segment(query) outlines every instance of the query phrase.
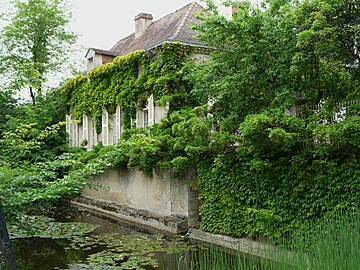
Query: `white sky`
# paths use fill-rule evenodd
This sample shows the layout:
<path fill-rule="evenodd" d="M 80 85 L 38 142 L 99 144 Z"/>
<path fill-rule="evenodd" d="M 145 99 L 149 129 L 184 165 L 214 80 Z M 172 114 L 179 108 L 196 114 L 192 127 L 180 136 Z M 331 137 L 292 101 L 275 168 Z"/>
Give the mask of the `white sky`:
<path fill-rule="evenodd" d="M 74 58 L 78 65 L 77 69 L 82 70 L 86 70 L 84 59 L 86 48 L 92 47 L 102 49 L 109 49 L 119 40 L 134 32 L 134 17 L 140 13 L 149 13 L 153 15 L 154 21 L 192 2 L 194 0 L 174 0 L 170 1 L 162 0 L 132 0 L 128 1 L 120 0 L 68 0 L 72 8 L 72 17 L 71 30 L 79 35 L 77 44 L 82 47 Z M 11 0 L 0 0 L 0 14 L 8 10 Z M 222 8 L 221 10 L 224 15 L 230 15 L 230 8 Z M 0 19 L 0 30 L 6 23 Z M 206 6 L 203 1 L 197 0 L 197 2 L 204 7 Z M 223 0 L 214 0 L 219 5 Z M 56 85 L 59 78 L 52 82 Z M 69 77 L 69 75 L 64 73 L 63 77 Z"/>
<path fill-rule="evenodd" d="M 158 19 L 184 6 L 193 0 L 175 0 L 171 1 L 161 0 L 132 0 L 128 1 L 118 0 L 70 0 L 73 6 L 73 17 L 74 21 L 72 25 L 73 31 L 79 34 L 79 43 L 86 48 L 91 47 L 105 49 L 109 49 L 120 39 L 134 32 L 134 17 L 140 13 L 151 13 L 156 21 Z M 199 1 L 195 1 L 200 4 L 205 7 L 205 3 Z M 220 4 L 220 0 L 216 1 Z"/>
<path fill-rule="evenodd" d="M 68 0 L 72 8 L 72 20 L 71 27 L 72 31 L 79 35 L 78 40 L 78 44 L 84 48 L 83 57 L 85 54 L 85 49 L 90 47 L 104 49 L 109 49 L 119 40 L 134 32 L 134 17 L 138 14 L 143 12 L 152 14 L 155 20 L 159 19 L 164 16 L 192 2 L 194 0 L 174 0 L 170 1 L 162 0 L 132 0 L 128 1 L 120 0 Z M 0 0 L 0 13 L 2 13 L 10 7 L 10 0 Z M 221 8 L 223 14 L 230 14 L 230 8 Z M 200 0 L 195 1 L 205 7 L 205 3 Z M 5 24 L 0 20 L 0 28 Z M 222 0 L 213 1 L 220 4 Z"/>

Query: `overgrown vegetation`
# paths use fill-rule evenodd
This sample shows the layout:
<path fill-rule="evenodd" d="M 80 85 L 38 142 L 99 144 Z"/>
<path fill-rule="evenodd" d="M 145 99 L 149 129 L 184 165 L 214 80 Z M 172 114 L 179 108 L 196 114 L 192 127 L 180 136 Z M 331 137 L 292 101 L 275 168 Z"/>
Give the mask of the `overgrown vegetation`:
<path fill-rule="evenodd" d="M 65 84 L 63 92 L 67 97 L 68 101 L 68 105 L 75 120 L 81 120 L 84 114 L 90 115 L 96 119 L 96 128 L 99 133 L 101 132 L 101 119 L 104 107 L 110 112 L 114 112 L 118 104 L 124 112 L 123 120 L 125 128 L 131 128 L 131 119 L 135 118 L 136 107 L 147 99 L 150 95 L 154 95 L 155 100 L 159 102 L 163 98 L 169 100 L 176 95 L 178 102 L 185 99 L 186 101 L 182 106 L 190 105 L 192 100 L 186 100 L 191 88 L 183 77 L 179 72 L 182 68 L 187 55 L 191 52 L 191 48 L 187 48 L 178 43 L 165 43 L 154 52 L 135 51 L 125 56 L 118 57 L 112 62 L 93 69 L 85 76 L 81 75 L 74 79 L 70 80 Z"/>
<path fill-rule="evenodd" d="M 347 109 L 346 120 L 339 122 L 330 122 L 331 116 L 340 110 L 336 102 L 359 100 L 360 81 L 359 60 L 359 7 L 355 1 L 318 0 L 301 2 L 270 0 L 262 10 L 245 3 L 235 3 L 239 9 L 231 20 L 218 15 L 216 7 L 209 1 L 210 10 L 202 25 L 198 26 L 203 42 L 214 50 L 208 63 L 199 64 L 187 61 L 192 51 L 179 43 L 165 44 L 155 52 L 134 52 L 93 70 L 88 75 L 69 80 L 62 89 L 69 110 L 78 121 L 85 113 L 96 118 L 97 131 L 101 129 L 101 116 L 104 108 L 111 112 L 119 105 L 123 108 L 126 131 L 116 145 L 106 147 L 98 146 L 89 152 L 77 147 L 64 154 L 63 142 L 55 131 L 60 127 L 52 116 L 50 121 L 38 117 L 48 111 L 46 105 L 39 114 L 35 108 L 31 109 L 36 120 L 13 125 L 12 129 L 4 130 L 0 139 L 3 166 L 0 172 L 0 197 L 9 213 L 20 210 L 27 211 L 41 202 L 46 203 L 65 196 L 72 196 L 81 190 L 87 177 L 118 166 L 137 167 L 150 175 L 154 167 L 173 170 L 179 177 L 189 169 L 195 169 L 197 176 L 192 185 L 199 190 L 201 202 L 201 227 L 207 231 L 237 236 L 280 238 L 296 232 L 309 231 L 308 222 L 315 224 L 325 218 L 335 216 L 340 210 L 347 215 L 358 217 L 360 201 L 360 167 L 358 158 L 360 154 L 360 107 L 356 102 Z M 143 129 L 130 129 L 136 106 L 153 94 L 157 103 L 170 104 L 168 116 L 147 131 Z M 318 114 L 313 114 L 310 107 L 320 101 L 326 104 Z M 291 108 L 296 108 L 294 117 L 284 112 Z M 12 124 L 10 120 L 0 124 L 4 126 Z"/>
<path fill-rule="evenodd" d="M 70 168 L 75 166 L 74 155 L 65 153 L 69 150 L 66 141 L 66 135 L 63 127 L 65 122 L 61 122 L 65 112 L 61 96 L 59 96 L 59 91 L 54 91 L 49 93 L 43 102 L 39 102 L 34 106 L 31 104 L 24 104 L 15 106 L 8 114 L 4 115 L 5 123 L 1 126 L 0 145 L 0 200 L 8 217 L 28 211 L 59 199 L 63 196 L 68 196 L 80 192 L 82 184 L 74 179 L 70 180 L 66 176 Z"/>
<path fill-rule="evenodd" d="M 214 103 L 210 108 L 206 105 L 195 107 L 196 103 L 185 103 L 171 111 L 162 123 L 151 128 L 149 132 L 142 130 L 128 130 L 117 145 L 94 151 L 86 155 L 88 164 L 101 164 L 101 169 L 118 166 L 137 167 L 151 175 L 154 166 L 171 169 L 179 175 L 191 167 L 197 171 L 197 178 L 192 182 L 200 191 L 202 228 L 208 231 L 236 236 L 263 237 L 279 237 L 292 232 L 306 231 L 304 224 L 308 222 L 316 222 L 341 210 L 351 215 L 358 215 L 360 199 L 359 188 L 359 106 L 355 103 L 347 109 L 347 118 L 341 122 L 330 122 L 331 116 L 339 110 L 337 102 L 357 99 L 360 88 L 357 41 L 359 22 L 354 16 L 360 8 L 352 1 L 345 3 L 320 0 L 311 2 L 269 1 L 262 10 L 245 3 L 231 3 L 239 7 L 231 20 L 218 15 L 217 8 L 209 1 L 210 13 L 200 18 L 205 22 L 197 27 L 205 44 L 218 49 L 211 53 L 211 61 L 202 64 L 184 63 L 187 53 L 182 53 L 181 44 L 165 45 L 154 60 L 141 51 L 119 58 L 112 63 L 93 70 L 88 76 L 70 81 L 65 88 L 70 98 L 71 111 L 79 118 L 86 112 L 100 117 L 103 108 L 134 105 L 154 93 L 157 101 L 169 95 L 173 96 L 170 104 L 179 104 L 176 93 L 188 93 L 191 86 L 192 99 L 197 98 L 197 104 L 206 104 L 209 99 Z M 311 107 L 320 101 L 326 104 L 318 114 L 311 113 Z M 297 108 L 293 111 L 297 117 L 284 114 L 290 108 Z M 335 15 L 344 13 L 350 14 L 340 18 Z M 324 44 L 340 44 L 334 48 Z M 143 71 L 138 73 L 139 62 Z M 346 33 L 337 35 L 340 29 Z M 118 72 L 116 67 L 123 67 Z"/>

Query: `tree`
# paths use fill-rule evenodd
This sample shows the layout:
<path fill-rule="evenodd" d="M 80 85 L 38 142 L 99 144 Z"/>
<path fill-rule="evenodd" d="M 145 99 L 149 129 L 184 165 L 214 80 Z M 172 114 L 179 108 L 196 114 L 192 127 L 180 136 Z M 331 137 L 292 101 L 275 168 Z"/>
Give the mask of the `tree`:
<path fill-rule="evenodd" d="M 5 126 L 9 116 L 11 116 L 15 115 L 16 107 L 16 99 L 12 97 L 12 95 L 10 92 L 6 91 L 1 91 L 0 89 L 0 132 L 3 131 L 4 127 Z M 1 133 L 0 136 L 1 138 Z"/>
<path fill-rule="evenodd" d="M 217 8 L 211 4 L 210 14 L 202 17 L 203 23 L 196 28 L 200 31 L 200 39 L 207 45 L 216 49 L 212 53 L 211 61 L 203 66 L 195 76 L 196 86 L 195 92 L 199 95 L 216 101 L 213 111 L 214 115 L 222 119 L 227 118 L 233 123 L 235 130 L 248 114 L 257 113 L 270 106 L 284 106 L 286 101 L 290 105 L 289 97 L 294 91 L 289 72 L 292 58 L 294 54 L 296 41 L 291 32 L 283 27 L 286 11 L 274 8 L 263 10 L 252 6 L 246 2 L 235 2 L 229 4 L 236 5 L 237 11 L 233 14 L 232 19 L 228 19 L 218 14 Z"/>
<path fill-rule="evenodd" d="M 75 43 L 76 35 L 68 30 L 68 24 L 70 20 L 70 15 L 66 1 L 52 0 L 26 0 L 28 1 L 14 0 L 15 12 L 9 17 L 10 24 L 4 27 L 1 33 L 1 37 L 2 55 L 0 55 L 0 72 L 7 76 L 12 89 L 21 90 L 19 89 L 28 88 L 34 106 L 37 98 L 41 98 L 43 94 L 43 86 L 46 81 L 49 74 L 58 71 L 67 58 L 71 45 Z"/>
<path fill-rule="evenodd" d="M 219 15 L 216 6 L 210 4 L 211 8 L 207 16 L 202 16 L 203 23 L 195 28 L 200 31 L 200 39 L 207 45 L 216 49 L 212 53 L 210 62 L 203 65 L 194 73 L 193 78 L 196 84 L 195 93 L 206 100 L 214 100 L 213 114 L 221 119 L 224 127 L 228 122 L 234 132 L 247 115 L 257 113 L 275 106 L 283 110 L 293 105 L 315 105 L 321 100 L 334 101 L 359 98 L 360 81 L 359 54 L 359 6 L 357 0 L 316 0 L 312 1 L 268 0 L 261 9 L 246 2 L 227 1 L 238 8 L 231 20 Z"/>
<path fill-rule="evenodd" d="M 0 205 L 0 250 L 4 260 L 5 268 L 11 270 L 17 270 L 14 257 L 9 237 L 3 212 L 1 202 Z"/>
<path fill-rule="evenodd" d="M 359 99 L 360 79 L 360 48 L 359 44 L 360 32 L 360 6 L 358 0 L 316 0 L 312 1 L 304 0 L 287 14 L 287 27 L 293 29 L 294 34 L 297 38 L 296 47 L 297 51 L 292 61 L 291 71 L 293 79 L 297 81 L 297 88 L 305 99 L 316 103 L 322 100 L 332 99 L 339 100 L 348 98 L 355 99 Z"/>
<path fill-rule="evenodd" d="M 9 151 L 19 157 L 13 161 L 16 165 L 23 160 L 27 160 L 28 162 L 32 162 L 51 159 L 67 150 L 65 127 L 61 127 L 57 132 L 45 137 L 41 141 L 41 147 L 39 144 L 35 149 L 24 155 L 20 154 L 27 148 L 26 144 L 18 143 L 13 146 L 7 144 L 3 144 L 2 139 L 5 139 L 10 133 L 24 140 L 24 143 L 27 143 L 37 138 L 44 129 L 48 129 L 52 126 L 64 121 L 66 111 L 65 102 L 59 88 L 48 91 L 41 101 L 37 101 L 34 106 L 29 103 L 21 104 L 11 106 L 6 103 L 2 104 L 4 108 L 0 110 L 0 153 L 4 157 L 9 161 L 12 154 L 4 154 Z M 23 129 L 24 126 L 30 128 L 26 133 L 18 132 L 21 130 L 26 131 L 28 128 Z M 10 107 L 13 111 L 9 111 L 7 107 Z M 3 123 L 1 118 L 5 118 Z M 0 164 L 2 159 L 0 156 Z"/>

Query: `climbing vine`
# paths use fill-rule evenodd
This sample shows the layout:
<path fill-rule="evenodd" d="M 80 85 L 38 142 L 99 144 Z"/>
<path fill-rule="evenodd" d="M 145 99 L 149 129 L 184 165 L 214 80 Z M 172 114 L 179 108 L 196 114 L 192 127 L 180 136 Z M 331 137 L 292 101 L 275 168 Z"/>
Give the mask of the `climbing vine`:
<path fill-rule="evenodd" d="M 90 115 L 95 119 L 97 132 L 101 132 L 101 117 L 104 108 L 110 111 L 115 109 L 118 104 L 124 112 L 123 120 L 126 128 L 131 127 L 131 119 L 134 119 L 137 105 L 138 106 L 152 94 L 157 102 L 163 97 L 185 92 L 186 84 L 182 82 L 182 77 L 179 73 L 190 50 L 189 47 L 184 46 L 179 43 L 164 43 L 161 47 L 149 52 L 141 51 L 135 51 L 127 55 L 115 58 L 114 61 L 93 69 L 86 75 L 81 75 L 66 82 L 62 93 L 66 96 L 69 109 L 76 120 L 80 120 L 84 114 Z"/>

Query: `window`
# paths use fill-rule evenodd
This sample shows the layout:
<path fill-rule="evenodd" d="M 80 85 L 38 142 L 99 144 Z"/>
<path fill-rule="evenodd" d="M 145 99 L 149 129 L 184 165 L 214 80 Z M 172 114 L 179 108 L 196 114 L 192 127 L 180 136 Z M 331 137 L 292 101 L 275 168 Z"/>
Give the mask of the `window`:
<path fill-rule="evenodd" d="M 89 121 L 88 117 L 85 115 L 83 115 L 83 141 L 81 143 L 82 145 L 86 145 L 88 147 L 90 142 L 89 141 L 88 125 Z"/>
<path fill-rule="evenodd" d="M 91 145 L 94 146 L 96 145 L 96 139 L 97 135 L 96 131 L 95 124 L 96 123 L 92 122 L 91 137 Z"/>
<path fill-rule="evenodd" d="M 118 140 L 117 127 L 117 117 L 116 112 L 113 116 L 112 130 L 113 136 L 113 144 L 116 144 Z"/>
<path fill-rule="evenodd" d="M 144 128 L 148 127 L 149 123 L 149 113 L 147 108 L 145 109 L 143 109 L 143 126 Z"/>
<path fill-rule="evenodd" d="M 71 126 L 71 146 L 78 146 L 78 127 L 77 123 L 72 123 Z"/>

